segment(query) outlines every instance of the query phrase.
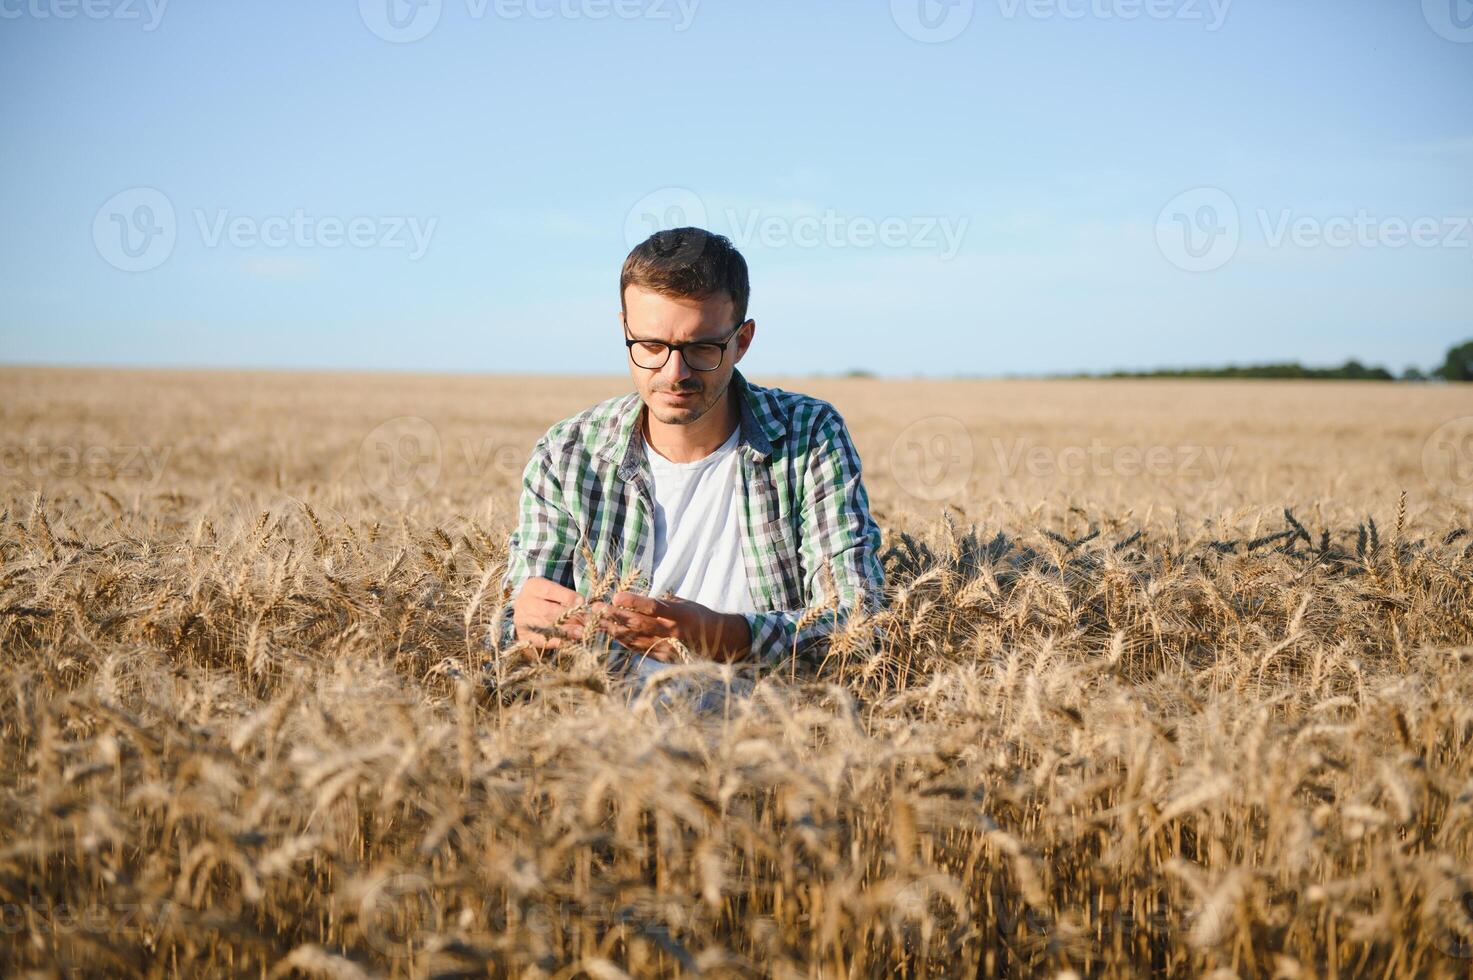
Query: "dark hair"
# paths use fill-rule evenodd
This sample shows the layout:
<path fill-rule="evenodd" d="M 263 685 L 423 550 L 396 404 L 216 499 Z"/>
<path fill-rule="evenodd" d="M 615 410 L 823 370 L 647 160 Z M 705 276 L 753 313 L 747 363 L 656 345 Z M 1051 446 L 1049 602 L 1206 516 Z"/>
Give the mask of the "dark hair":
<path fill-rule="evenodd" d="M 621 310 L 625 309 L 625 291 L 631 284 L 668 296 L 703 299 L 725 292 L 732 297 L 738 322 L 745 322 L 750 292 L 747 262 L 726 237 L 694 227 L 681 227 L 657 232 L 631 250 L 622 267 L 620 278 Z"/>

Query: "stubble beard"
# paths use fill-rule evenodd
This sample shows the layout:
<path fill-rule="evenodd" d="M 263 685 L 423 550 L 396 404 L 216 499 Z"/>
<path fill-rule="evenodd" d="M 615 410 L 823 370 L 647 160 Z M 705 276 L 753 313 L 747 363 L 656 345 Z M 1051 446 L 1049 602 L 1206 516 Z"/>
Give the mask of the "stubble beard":
<path fill-rule="evenodd" d="M 711 400 L 699 405 L 682 408 L 663 410 L 657 410 L 651 404 L 657 397 L 660 392 L 653 392 L 650 400 L 646 400 L 646 407 L 653 416 L 664 425 L 690 425 L 705 416 L 722 397 L 730 383 L 730 377 L 726 382 Z M 701 392 L 708 392 L 709 388 L 702 388 Z"/>

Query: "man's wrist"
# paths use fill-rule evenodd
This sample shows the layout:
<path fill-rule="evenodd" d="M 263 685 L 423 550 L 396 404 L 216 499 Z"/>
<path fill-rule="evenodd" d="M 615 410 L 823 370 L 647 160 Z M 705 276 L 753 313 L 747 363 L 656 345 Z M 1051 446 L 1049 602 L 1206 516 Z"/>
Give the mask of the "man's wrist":
<path fill-rule="evenodd" d="M 751 632 L 747 617 L 741 613 L 727 613 L 722 615 L 723 622 L 721 652 L 725 662 L 735 662 L 749 659 L 751 648 Z"/>

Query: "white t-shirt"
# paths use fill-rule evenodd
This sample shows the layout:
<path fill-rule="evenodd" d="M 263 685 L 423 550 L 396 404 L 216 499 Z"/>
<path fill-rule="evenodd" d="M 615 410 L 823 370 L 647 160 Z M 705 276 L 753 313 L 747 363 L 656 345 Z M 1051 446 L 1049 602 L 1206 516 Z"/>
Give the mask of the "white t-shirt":
<path fill-rule="evenodd" d="M 653 477 L 655 502 L 653 568 L 650 596 L 658 597 L 668 591 L 717 611 L 729 613 L 759 611 L 750 596 L 743 555 L 739 458 L 737 452 L 740 430 L 739 425 L 722 445 L 703 459 L 685 463 L 671 462 L 645 443 L 645 452 Z"/>

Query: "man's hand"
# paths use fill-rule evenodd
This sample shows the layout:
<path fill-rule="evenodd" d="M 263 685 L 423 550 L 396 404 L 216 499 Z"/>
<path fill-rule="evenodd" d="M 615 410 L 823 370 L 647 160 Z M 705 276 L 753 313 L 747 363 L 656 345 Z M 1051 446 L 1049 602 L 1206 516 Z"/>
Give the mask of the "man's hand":
<path fill-rule="evenodd" d="M 611 603 L 595 602 L 590 604 L 590 610 L 598 614 L 597 625 L 625 647 L 664 662 L 673 662 L 678 655 L 675 647 L 667 641 L 675 639 L 697 656 L 708 656 L 719 662 L 731 662 L 744 659 L 750 650 L 751 638 L 746 618 L 740 614 L 720 613 L 693 601 L 680 598 L 656 599 L 625 591 L 615 592 Z"/>
<path fill-rule="evenodd" d="M 525 582 L 513 606 L 513 615 L 517 640 L 531 640 L 540 650 L 553 650 L 561 646 L 564 639 L 535 632 L 532 627 L 545 629 L 552 627 L 565 612 L 584 600 L 579 593 L 545 577 L 529 577 Z M 585 621 L 585 613 L 581 610 L 572 614 L 557 627 L 572 635 L 581 635 Z"/>

